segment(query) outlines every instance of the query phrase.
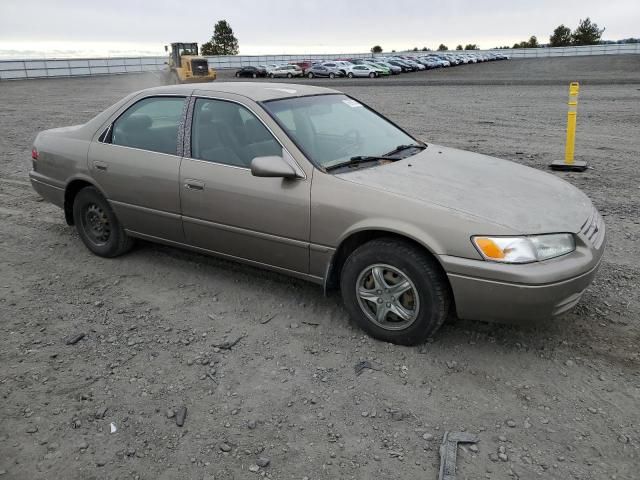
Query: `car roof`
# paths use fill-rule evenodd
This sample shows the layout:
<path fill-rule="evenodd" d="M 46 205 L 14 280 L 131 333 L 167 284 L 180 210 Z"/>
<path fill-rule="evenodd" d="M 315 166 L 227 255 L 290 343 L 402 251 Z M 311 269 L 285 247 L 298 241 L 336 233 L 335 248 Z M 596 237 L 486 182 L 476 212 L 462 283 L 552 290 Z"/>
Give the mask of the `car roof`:
<path fill-rule="evenodd" d="M 342 93 L 336 90 L 327 88 L 308 85 L 280 83 L 278 82 L 213 82 L 209 83 L 176 85 L 150 88 L 142 91 L 145 92 L 163 94 L 184 94 L 188 95 L 195 91 L 205 93 L 230 93 L 244 96 L 258 102 L 263 101 L 282 98 L 297 97 L 313 95 L 331 94 Z"/>

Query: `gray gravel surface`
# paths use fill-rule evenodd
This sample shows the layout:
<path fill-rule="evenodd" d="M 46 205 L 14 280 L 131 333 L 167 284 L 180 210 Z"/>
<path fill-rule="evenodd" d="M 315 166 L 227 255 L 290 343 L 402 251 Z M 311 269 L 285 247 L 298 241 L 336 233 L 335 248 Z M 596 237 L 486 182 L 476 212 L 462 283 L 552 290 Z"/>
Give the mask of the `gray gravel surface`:
<path fill-rule="evenodd" d="M 427 344 L 409 349 L 372 340 L 350 325 L 337 294 L 325 298 L 317 286 L 229 262 L 142 242 L 127 256 L 109 260 L 90 255 L 58 209 L 41 201 L 27 183 L 31 142 L 38 130 L 83 122 L 130 91 L 157 83 L 151 75 L 2 83 L 0 91 L 0 329 L 0 479 L 242 479 L 260 475 L 281 479 L 436 479 L 438 470 L 438 446 L 445 430 L 463 430 L 480 435 L 477 448 L 461 447 L 458 457 L 459 478 L 633 479 L 640 463 L 639 287 L 640 273 L 639 214 L 640 79 L 634 84 L 612 84 L 631 74 L 617 57 L 610 59 L 610 85 L 585 85 L 581 92 L 576 155 L 594 167 L 583 174 L 561 174 L 590 195 L 608 222 L 609 244 L 600 273 L 575 311 L 555 323 L 518 327 L 452 320 Z M 567 85 L 474 86 L 470 76 L 464 85 L 448 86 L 370 83 L 340 88 L 373 106 L 427 141 L 495 155 L 540 169 L 563 153 Z M 466 70 L 526 81 L 550 69 L 549 60 L 478 64 Z M 365 359 L 380 368 L 354 373 L 354 366 Z M 215 347 L 242 337 L 230 350 Z M 462 69 L 441 75 L 464 76 Z"/>

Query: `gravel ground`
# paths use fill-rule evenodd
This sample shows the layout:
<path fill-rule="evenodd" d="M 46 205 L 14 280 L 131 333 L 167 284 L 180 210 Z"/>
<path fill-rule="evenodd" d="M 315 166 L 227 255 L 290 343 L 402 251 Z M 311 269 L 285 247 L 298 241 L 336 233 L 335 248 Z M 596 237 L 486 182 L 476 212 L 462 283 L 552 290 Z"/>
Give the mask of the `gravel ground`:
<path fill-rule="evenodd" d="M 633 479 L 640 464 L 640 357 L 639 353 L 640 205 L 639 144 L 640 74 L 627 69 L 637 58 L 580 58 L 575 78 L 597 72 L 581 91 L 576 155 L 594 167 L 583 174 L 560 174 L 590 195 L 608 224 L 609 244 L 600 273 L 575 311 L 558 321 L 526 328 L 452 320 L 426 345 L 410 348 L 374 341 L 349 324 L 337 294 L 325 298 L 317 286 L 229 262 L 143 242 L 127 256 L 109 260 L 90 255 L 58 209 L 39 200 L 27 182 L 31 142 L 38 130 L 82 122 L 134 89 L 154 85 L 156 78 L 148 75 L 2 83 L 0 91 L 0 272 L 0 477 L 22 479 L 245 479 L 260 475 L 276 479 L 436 479 L 438 474 L 438 446 L 445 430 L 478 433 L 478 448 L 460 447 L 458 459 L 459 479 L 508 478 Z M 562 67 L 554 60 L 498 62 L 411 76 L 450 75 L 455 86 L 392 84 L 390 79 L 355 84 L 340 89 L 368 103 L 425 140 L 498 156 L 539 168 L 562 156 L 567 87 Z M 367 359 L 373 367 L 356 376 L 353 365 Z M 495 75 L 498 82 L 524 85 L 483 85 Z M 539 79 L 554 80 L 556 85 L 536 85 Z"/>

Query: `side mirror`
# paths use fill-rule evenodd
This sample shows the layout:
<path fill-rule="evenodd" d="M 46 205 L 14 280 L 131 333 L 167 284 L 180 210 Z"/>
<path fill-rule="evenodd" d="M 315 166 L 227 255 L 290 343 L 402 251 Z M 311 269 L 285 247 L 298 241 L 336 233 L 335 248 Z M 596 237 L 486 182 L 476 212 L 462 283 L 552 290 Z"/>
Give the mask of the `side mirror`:
<path fill-rule="evenodd" d="M 251 165 L 251 172 L 253 176 L 260 177 L 293 178 L 298 178 L 295 169 L 280 156 L 265 156 L 263 157 L 257 157 L 252 160 Z"/>

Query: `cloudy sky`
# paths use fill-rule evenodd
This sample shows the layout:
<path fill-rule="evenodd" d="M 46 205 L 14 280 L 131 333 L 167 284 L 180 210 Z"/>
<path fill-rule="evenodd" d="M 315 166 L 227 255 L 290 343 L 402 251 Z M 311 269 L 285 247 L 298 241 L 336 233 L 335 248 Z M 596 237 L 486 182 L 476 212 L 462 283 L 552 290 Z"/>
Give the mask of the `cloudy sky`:
<path fill-rule="evenodd" d="M 475 43 L 484 48 L 513 44 L 535 34 L 541 43 L 545 43 L 553 29 L 561 23 L 574 28 L 580 19 L 588 16 L 606 30 L 603 38 L 612 40 L 640 35 L 640 0 L 616 0 L 607 2 L 591 0 L 482 1 L 460 0 L 196 0 L 183 1 L 155 0 L 0 0 L 0 56 L 72 56 L 142 54 L 164 54 L 163 45 L 175 41 L 206 41 L 211 37 L 214 23 L 221 18 L 229 21 L 239 41 L 241 54 L 308 53 L 351 53 L 367 51 L 375 44 L 381 44 L 386 51 L 426 46 L 434 50 L 441 42 L 453 48 L 458 44 Z"/>

